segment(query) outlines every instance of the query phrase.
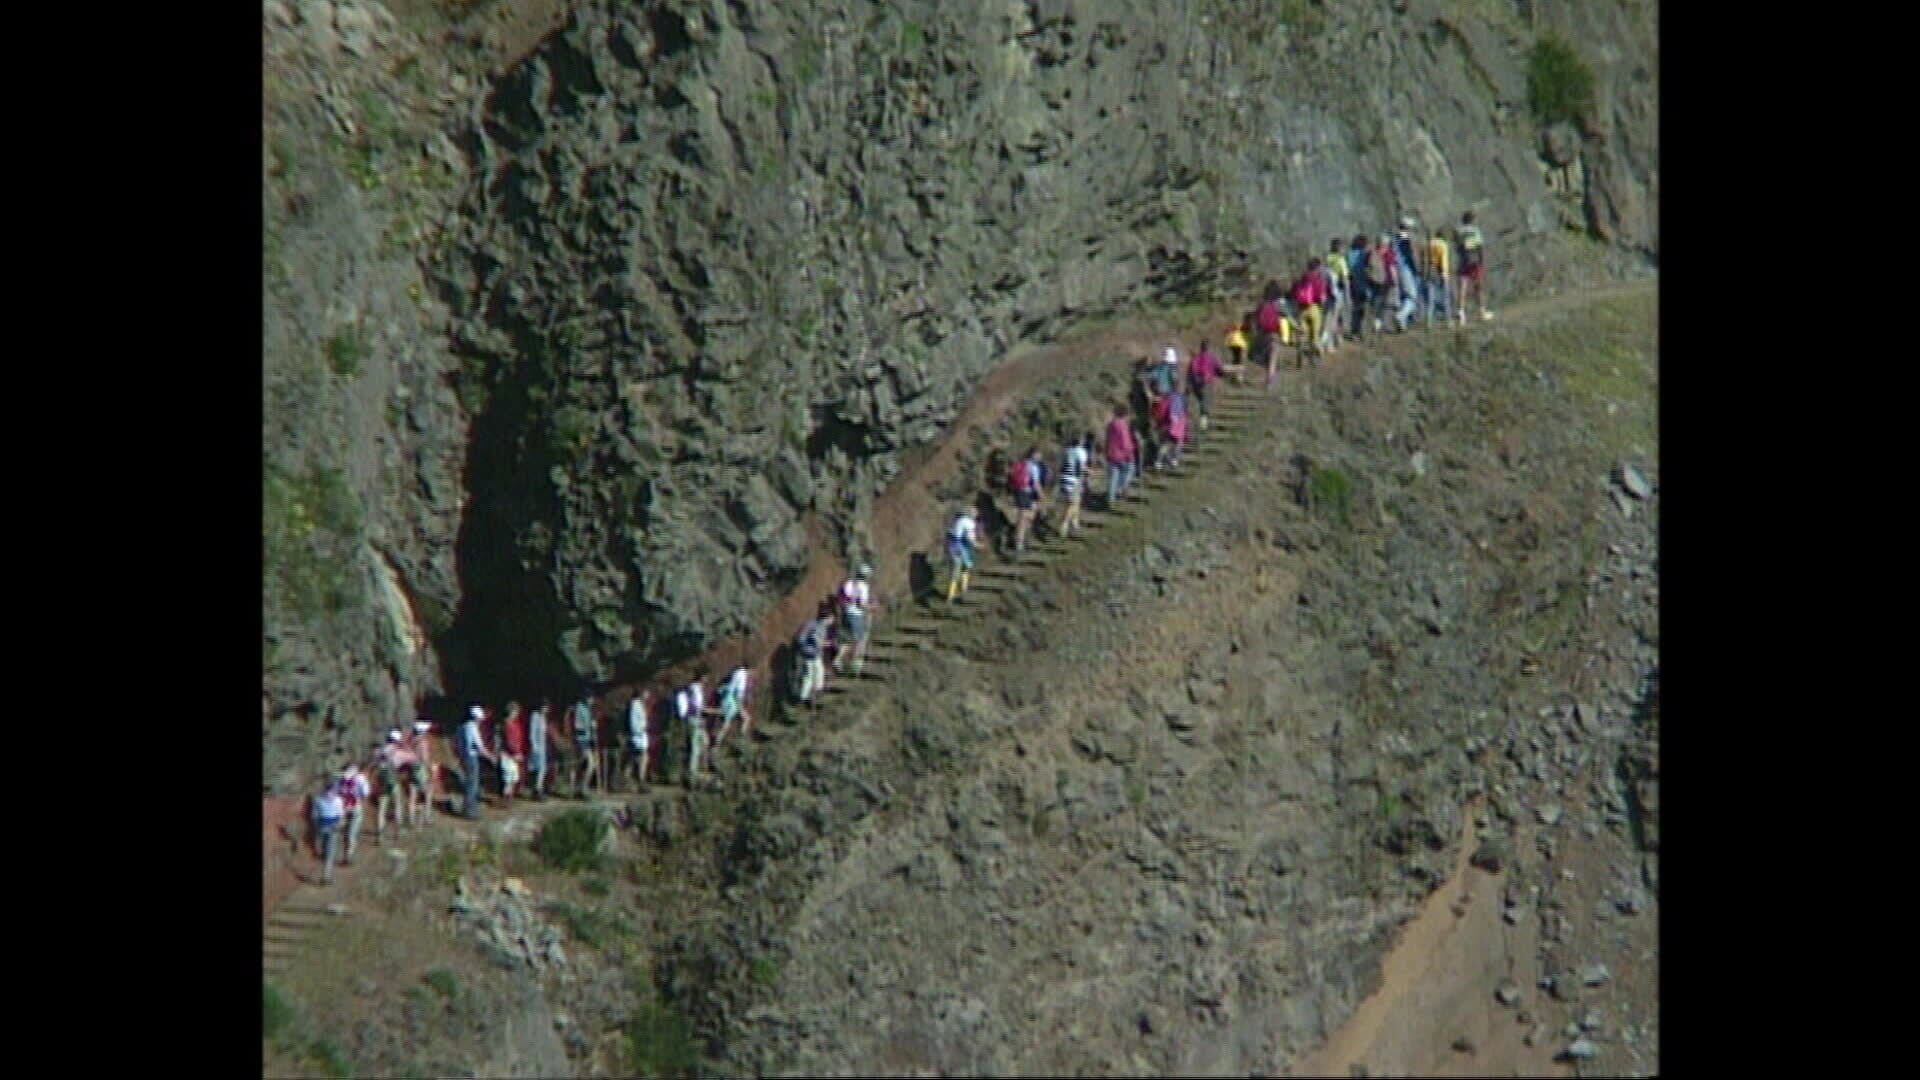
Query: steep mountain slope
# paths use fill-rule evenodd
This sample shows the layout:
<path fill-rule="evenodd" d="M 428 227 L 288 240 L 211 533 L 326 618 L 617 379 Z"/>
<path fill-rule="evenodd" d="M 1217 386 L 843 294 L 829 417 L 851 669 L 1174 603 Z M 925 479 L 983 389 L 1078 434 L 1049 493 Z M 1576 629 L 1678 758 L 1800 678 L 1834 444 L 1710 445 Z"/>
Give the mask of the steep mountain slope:
<path fill-rule="evenodd" d="M 1496 298 L 1516 280 L 1547 286 L 1595 269 L 1566 257 L 1565 225 L 1603 236 L 1616 267 L 1657 252 L 1653 6 L 1625 0 L 1564 10 L 1497 4 L 1019 2 L 979 9 L 921 2 L 445 4 L 268 1 L 265 256 L 267 630 L 263 722 L 268 788 L 284 792 L 438 691 L 491 698 L 573 688 L 580 679 L 634 678 L 751 627 L 813 559 L 871 552 L 871 501 L 915 448 L 938 438 L 971 389 L 1011 346 L 1129 307 L 1208 299 L 1288 269 L 1334 234 L 1376 229 L 1404 208 L 1437 222 L 1473 206 L 1497 241 Z M 1598 80 L 1586 130 L 1543 132 L 1526 111 L 1525 51 L 1548 29 L 1579 43 Z"/>

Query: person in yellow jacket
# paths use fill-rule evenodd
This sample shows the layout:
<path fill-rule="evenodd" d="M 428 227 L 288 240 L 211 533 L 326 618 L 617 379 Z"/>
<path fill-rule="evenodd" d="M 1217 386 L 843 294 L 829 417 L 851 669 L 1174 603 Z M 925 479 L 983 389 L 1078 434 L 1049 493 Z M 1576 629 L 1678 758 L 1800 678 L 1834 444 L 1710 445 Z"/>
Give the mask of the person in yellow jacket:
<path fill-rule="evenodd" d="M 1322 260 L 1332 285 L 1331 295 L 1326 307 L 1326 317 L 1322 343 L 1324 351 L 1331 352 L 1338 348 L 1343 338 L 1342 328 L 1350 317 L 1350 269 L 1345 249 L 1338 236 L 1330 239 L 1328 251 Z"/>
<path fill-rule="evenodd" d="M 1452 246 L 1443 231 L 1429 227 L 1423 254 L 1423 272 L 1427 282 L 1425 324 L 1430 330 L 1437 315 L 1443 323 L 1451 320 L 1450 286 L 1452 278 Z"/>

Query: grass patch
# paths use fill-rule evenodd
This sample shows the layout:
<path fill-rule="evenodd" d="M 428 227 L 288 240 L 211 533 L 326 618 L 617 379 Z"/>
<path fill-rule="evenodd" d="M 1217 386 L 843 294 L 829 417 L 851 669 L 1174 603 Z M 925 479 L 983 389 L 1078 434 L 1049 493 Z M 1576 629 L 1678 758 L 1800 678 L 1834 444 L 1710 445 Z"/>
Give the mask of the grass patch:
<path fill-rule="evenodd" d="M 560 920 L 574 940 L 590 948 L 602 949 L 634 938 L 634 930 L 628 920 L 619 914 L 581 907 L 562 901 L 554 901 L 544 905 L 543 910 Z"/>
<path fill-rule="evenodd" d="M 1378 808 L 1380 816 L 1389 823 L 1397 822 L 1402 814 L 1404 809 L 1399 794 L 1390 792 L 1381 792 Z"/>
<path fill-rule="evenodd" d="M 321 1068 L 324 1074 L 334 1080 L 350 1080 L 353 1074 L 351 1064 L 337 1045 L 330 1040 L 322 1038 L 311 1043 L 309 1047 L 309 1055 Z"/>
<path fill-rule="evenodd" d="M 444 1000 L 450 1001 L 456 999 L 459 993 L 458 977 L 448 968 L 437 968 L 424 975 L 425 983 Z"/>
<path fill-rule="evenodd" d="M 588 895 L 597 899 L 607 898 L 611 891 L 611 882 L 603 877 L 596 876 L 589 878 L 582 883 L 583 891 Z"/>
<path fill-rule="evenodd" d="M 328 366 L 336 376 L 349 379 L 360 375 L 369 350 L 362 333 L 356 328 L 347 328 L 337 332 L 326 342 L 325 349 Z"/>
<path fill-rule="evenodd" d="M 601 848 L 607 834 L 607 824 L 599 814 L 585 809 L 570 809 L 556 816 L 542 826 L 534 841 L 534 850 L 550 868 L 566 872 L 599 871 L 604 863 Z"/>
<path fill-rule="evenodd" d="M 1528 85 L 1529 101 L 1536 118 L 1542 123 L 1577 122 L 1592 109 L 1594 94 L 1594 74 L 1572 45 L 1558 35 L 1548 34 L 1537 41 L 1528 55 Z"/>
<path fill-rule="evenodd" d="M 1142 779 L 1135 777 L 1127 780 L 1125 784 L 1125 796 L 1130 806 L 1136 809 L 1140 808 L 1145 802 L 1148 791 L 1147 785 Z"/>
<path fill-rule="evenodd" d="M 1325 29 L 1326 19 L 1323 0 L 1282 0 L 1280 19 L 1297 37 L 1310 38 L 1317 36 Z"/>
<path fill-rule="evenodd" d="M 1309 483 L 1308 497 L 1310 508 L 1344 527 L 1350 523 L 1352 496 L 1351 480 L 1339 469 L 1326 468 L 1315 470 Z"/>
<path fill-rule="evenodd" d="M 755 984 L 764 988 L 771 988 L 779 977 L 779 963 L 771 957 L 762 955 L 755 958 L 750 967 L 750 977 Z"/>
<path fill-rule="evenodd" d="M 271 983 L 263 985 L 263 1038 L 271 1041 L 279 1038 L 291 1028 L 296 1018 L 296 1012 L 291 1004 Z"/>
<path fill-rule="evenodd" d="M 361 517 L 360 507 L 340 470 L 315 466 L 296 474 L 271 465 L 263 471 L 263 554 L 267 593 L 297 617 L 311 621 L 343 610 L 353 597 L 352 549 L 359 536 Z"/>
<path fill-rule="evenodd" d="M 693 1075 L 699 1061 L 691 1026 L 684 1016 L 670 1005 L 655 1000 L 643 1006 L 626 1026 L 628 1067 L 637 1075 L 652 1077 L 684 1077 Z"/>

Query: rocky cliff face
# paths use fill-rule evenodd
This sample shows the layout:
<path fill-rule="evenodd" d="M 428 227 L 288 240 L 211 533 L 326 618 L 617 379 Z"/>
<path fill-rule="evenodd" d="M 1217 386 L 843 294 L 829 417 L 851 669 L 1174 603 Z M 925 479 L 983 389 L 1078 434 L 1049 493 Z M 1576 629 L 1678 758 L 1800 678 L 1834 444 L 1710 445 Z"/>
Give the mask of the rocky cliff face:
<path fill-rule="evenodd" d="M 1474 207 L 1495 243 L 1493 291 L 1563 272 L 1529 241 L 1583 228 L 1636 258 L 1657 252 L 1654 8 L 1626 0 L 1537 13 L 1533 5 L 1102 0 L 953 5 L 932 0 L 581 3 L 525 59 L 464 94 L 431 84 L 464 117 L 418 137 L 448 194 L 423 203 L 445 227 L 399 245 L 400 255 L 305 272 L 354 236 L 379 235 L 354 184 L 317 185 L 303 208 L 306 235 L 325 236 L 287 296 L 268 301 L 269 382 L 280 350 L 328 356 L 343 324 L 365 341 L 357 382 L 322 394 L 340 418 L 318 437 L 319 407 L 266 434 L 296 479 L 336 474 L 347 505 L 322 518 L 323 562 L 361 567 L 324 635 L 269 598 L 269 772 L 351 741 L 426 689 L 498 695 L 637 674 L 750 625 L 798 576 L 814 543 L 864 555 L 867 508 L 911 449 L 939 438 L 969 391 L 1011 346 L 1123 308 L 1212 298 L 1289 271 L 1333 235 L 1377 230 L 1403 209 L 1438 222 Z M 1578 42 L 1599 79 L 1592 123 L 1549 139 L 1527 112 L 1525 49 L 1549 27 Z M 369 7 L 310 3 L 278 7 L 290 32 Z M 410 47 L 400 26 L 378 75 L 326 82 L 399 94 L 393 58 Z M 333 741 L 311 735 L 320 702 L 341 708 Z M 291 500 L 305 514 L 330 506 L 325 482 Z M 333 449 L 340 434 L 378 454 Z"/>

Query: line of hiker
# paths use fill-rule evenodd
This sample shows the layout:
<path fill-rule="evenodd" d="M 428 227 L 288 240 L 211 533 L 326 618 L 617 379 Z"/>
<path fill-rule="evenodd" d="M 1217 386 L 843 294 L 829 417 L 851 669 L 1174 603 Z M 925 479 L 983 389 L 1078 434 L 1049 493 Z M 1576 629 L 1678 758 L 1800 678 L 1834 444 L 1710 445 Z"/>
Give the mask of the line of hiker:
<path fill-rule="evenodd" d="M 1486 242 L 1470 211 L 1450 234 L 1420 227 L 1404 214 L 1395 233 L 1330 239 L 1326 254 L 1310 258 L 1288 287 L 1270 280 L 1256 308 L 1226 330 L 1226 361 L 1203 339 L 1184 365 L 1175 344 L 1138 362 L 1127 399 L 1116 400 L 1103 431 L 1065 436 L 1052 461 L 1036 445 L 1008 464 L 1003 483 L 1015 509 L 999 537 L 1007 559 L 1023 556 L 1054 492 L 1064 507 L 1052 535 L 1074 537 L 1095 465 L 1105 470 L 1104 509 L 1113 510 L 1128 496 L 1144 470 L 1178 470 L 1194 432 L 1210 428 L 1212 388 L 1223 378 L 1242 386 L 1250 372 L 1264 369 L 1267 388 L 1275 384 L 1281 348 L 1298 347 L 1300 364 L 1316 361 L 1368 333 L 1406 332 L 1418 321 L 1466 326 L 1469 309 L 1490 320 L 1485 300 Z M 496 799 L 547 799 L 560 775 L 577 798 L 645 787 L 657 779 L 655 726 L 664 711 L 685 738 L 685 781 L 691 786 L 706 777 L 713 752 L 734 732 L 751 733 L 750 672 L 744 661 L 734 667 L 708 703 L 705 668 L 662 703 L 643 688 L 619 709 L 596 708 L 591 693 L 583 693 L 558 713 L 545 698 L 529 713 L 510 701 L 499 719 L 483 705 L 471 704 L 450 745 L 460 783 L 457 813 L 471 819 L 479 812 L 484 763 L 491 767 Z M 436 761 L 433 724 L 421 719 L 407 733 L 394 728 L 369 761 L 348 765 L 310 801 L 315 847 L 328 882 L 336 859 L 352 864 L 368 803 L 373 805 L 375 843 L 384 843 L 389 829 L 422 827 L 436 791 L 455 802 L 449 771 Z M 878 606 L 871 584 L 872 566 L 863 563 L 814 611 L 794 639 L 789 668 L 788 698 L 799 705 L 816 706 L 832 675 L 861 673 Z M 944 596 L 951 603 L 969 588 L 982 532 L 977 505 L 958 506 L 940 537 L 948 568 Z"/>
<path fill-rule="evenodd" d="M 1403 333 L 1418 323 L 1430 329 L 1436 320 L 1465 327 L 1471 309 L 1484 321 L 1493 317 L 1485 302 L 1486 244 L 1471 211 L 1451 233 L 1429 227 L 1423 231 L 1411 215 L 1401 215 L 1394 233 L 1381 232 L 1372 240 L 1360 232 L 1344 243 L 1338 235 L 1329 239 L 1325 254 L 1310 258 L 1288 286 L 1275 279 L 1266 284 L 1258 307 L 1229 329 L 1227 342 L 1237 364 L 1251 362 L 1265 368 L 1267 387 L 1276 382 L 1280 350 L 1297 347 L 1300 362 L 1317 361 L 1336 351 L 1346 340 L 1360 341 L 1368 333 Z"/>

